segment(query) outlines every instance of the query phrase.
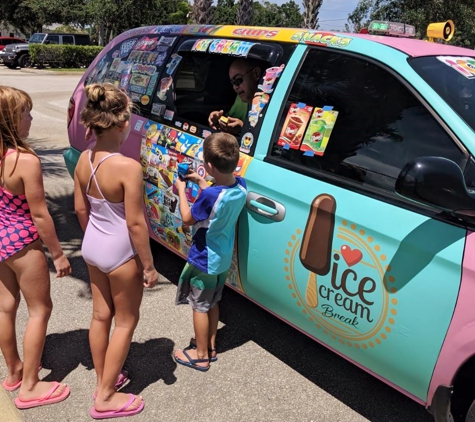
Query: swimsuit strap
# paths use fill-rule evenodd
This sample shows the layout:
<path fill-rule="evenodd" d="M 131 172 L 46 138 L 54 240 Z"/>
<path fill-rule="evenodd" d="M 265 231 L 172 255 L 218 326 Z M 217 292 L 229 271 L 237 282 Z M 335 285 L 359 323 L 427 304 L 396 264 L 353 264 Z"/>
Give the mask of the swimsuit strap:
<path fill-rule="evenodd" d="M 102 163 L 103 162 L 110 157 L 117 155 L 122 155 L 119 153 L 113 153 L 106 156 L 102 158 L 96 166 L 94 169 L 91 158 L 92 152 L 92 150 L 89 150 L 89 161 L 91 169 L 91 173 L 86 189 L 86 194 L 90 193 L 89 192 L 92 179 L 94 178 L 94 181 L 99 192 L 103 199 L 105 199 L 100 188 L 97 180 L 95 174 L 97 170 Z"/>

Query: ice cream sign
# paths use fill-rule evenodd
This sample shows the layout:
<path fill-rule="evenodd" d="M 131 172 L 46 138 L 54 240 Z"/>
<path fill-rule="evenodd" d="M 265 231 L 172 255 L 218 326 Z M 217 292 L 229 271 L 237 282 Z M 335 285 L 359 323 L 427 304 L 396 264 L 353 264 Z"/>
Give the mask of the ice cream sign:
<path fill-rule="evenodd" d="M 353 38 L 347 37 L 343 37 L 336 35 L 332 33 L 317 31 L 306 31 L 304 32 L 297 32 L 292 36 L 291 40 L 303 42 L 307 44 L 321 45 L 326 46 L 343 48 L 348 46 L 351 42 Z"/>
<path fill-rule="evenodd" d="M 247 56 L 250 50 L 255 43 L 244 41 L 240 41 L 220 39 L 199 39 L 193 44 L 192 51 L 198 52 L 229 55 L 244 57 L 248 57 Z"/>
<path fill-rule="evenodd" d="M 372 235 L 348 220 L 341 220 L 337 225 L 335 221 L 336 201 L 330 194 L 320 194 L 312 201 L 305 229 L 298 228 L 291 238 L 285 251 L 284 264 L 285 276 L 289 291 L 298 306 L 311 324 L 324 335 L 329 335 L 334 340 L 351 347 L 366 349 L 382 343 L 391 332 L 397 313 L 397 289 L 394 285 L 395 279 L 383 248 Z"/>

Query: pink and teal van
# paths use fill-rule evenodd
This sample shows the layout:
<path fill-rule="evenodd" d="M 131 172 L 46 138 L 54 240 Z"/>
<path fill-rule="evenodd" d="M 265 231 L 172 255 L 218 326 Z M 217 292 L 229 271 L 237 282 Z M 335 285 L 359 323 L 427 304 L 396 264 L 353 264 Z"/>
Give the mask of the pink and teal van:
<path fill-rule="evenodd" d="M 437 43 L 384 35 L 335 33 L 299 29 L 226 26 L 151 26 L 128 30 L 108 44 L 83 76 L 70 101 L 68 130 L 71 147 L 64 155 L 71 174 L 81 151 L 94 145 L 85 141 L 85 130 L 79 123 L 79 113 L 85 103 L 84 86 L 93 82 L 111 82 L 126 90 L 138 108 L 123 153 L 143 163 L 145 211 L 148 219 L 151 238 L 185 258 L 191 245 L 190 231 L 182 225 L 174 183 L 178 163 L 187 162 L 204 175 L 201 141 L 213 131 L 208 125 L 208 114 L 215 110 L 229 110 L 236 98 L 227 74 L 231 61 L 237 57 L 261 61 L 263 76 L 239 138 L 241 157 L 236 173 L 246 177 L 248 188 L 247 206 L 239 219 L 237 241 L 229 286 L 324 345 L 425 406 L 437 421 L 475 421 L 475 130 L 475 51 Z M 200 189 L 189 182 L 186 194 L 192 204 Z"/>

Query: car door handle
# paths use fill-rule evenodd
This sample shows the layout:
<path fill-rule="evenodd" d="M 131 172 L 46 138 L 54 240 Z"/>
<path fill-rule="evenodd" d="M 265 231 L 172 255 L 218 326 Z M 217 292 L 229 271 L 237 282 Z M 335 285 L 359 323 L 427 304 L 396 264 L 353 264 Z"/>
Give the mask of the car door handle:
<path fill-rule="evenodd" d="M 282 221 L 285 216 L 285 207 L 281 204 L 269 198 L 267 198 L 254 192 L 249 192 L 247 198 L 247 202 L 246 204 L 249 209 L 267 218 L 271 219 L 275 221 Z"/>

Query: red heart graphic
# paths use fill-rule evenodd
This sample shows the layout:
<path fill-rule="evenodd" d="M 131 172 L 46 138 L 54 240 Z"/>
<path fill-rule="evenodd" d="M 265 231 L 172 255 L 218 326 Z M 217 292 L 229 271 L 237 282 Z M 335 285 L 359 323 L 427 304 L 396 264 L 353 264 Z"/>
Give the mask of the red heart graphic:
<path fill-rule="evenodd" d="M 353 249 L 353 250 L 347 245 L 343 245 L 341 248 L 341 253 L 344 259 L 348 266 L 352 266 L 360 262 L 363 256 L 361 251 L 358 249 Z"/>

